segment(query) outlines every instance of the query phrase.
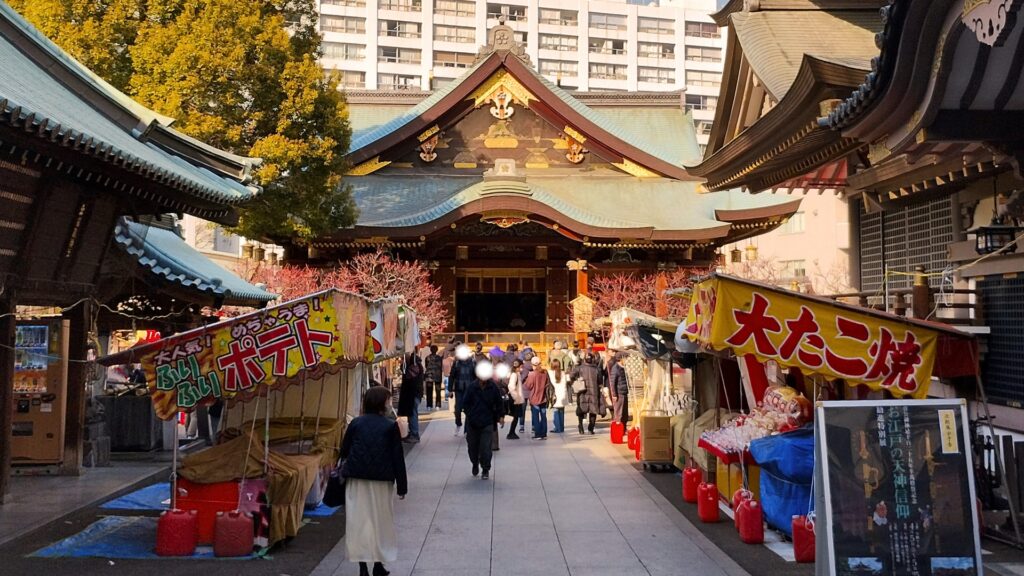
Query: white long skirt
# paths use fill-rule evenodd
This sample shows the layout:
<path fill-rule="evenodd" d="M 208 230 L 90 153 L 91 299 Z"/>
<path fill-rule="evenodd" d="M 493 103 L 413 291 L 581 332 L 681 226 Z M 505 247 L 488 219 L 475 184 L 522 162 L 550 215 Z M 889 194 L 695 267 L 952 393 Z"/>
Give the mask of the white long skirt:
<path fill-rule="evenodd" d="M 354 562 L 392 562 L 397 559 L 398 548 L 394 522 L 394 482 L 348 478 L 345 485 L 346 542 L 347 560 Z"/>

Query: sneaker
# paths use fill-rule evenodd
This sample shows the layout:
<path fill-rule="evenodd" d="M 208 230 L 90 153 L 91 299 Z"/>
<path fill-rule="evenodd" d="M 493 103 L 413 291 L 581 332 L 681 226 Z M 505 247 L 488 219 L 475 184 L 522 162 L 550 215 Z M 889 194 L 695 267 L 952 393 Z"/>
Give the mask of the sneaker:
<path fill-rule="evenodd" d="M 460 426 L 456 426 L 455 432 L 454 435 L 456 437 L 460 436 Z"/>
<path fill-rule="evenodd" d="M 487 480 L 488 478 L 489 480 L 489 470 L 487 469 L 482 470 L 481 479 Z"/>
<path fill-rule="evenodd" d="M 472 472 L 472 476 L 476 477 L 479 473 L 479 468 L 478 464 L 473 464 L 471 474 Z"/>
<path fill-rule="evenodd" d="M 524 434 L 525 432 L 525 431 L 524 427 L 520 427 L 518 431 L 520 434 Z"/>

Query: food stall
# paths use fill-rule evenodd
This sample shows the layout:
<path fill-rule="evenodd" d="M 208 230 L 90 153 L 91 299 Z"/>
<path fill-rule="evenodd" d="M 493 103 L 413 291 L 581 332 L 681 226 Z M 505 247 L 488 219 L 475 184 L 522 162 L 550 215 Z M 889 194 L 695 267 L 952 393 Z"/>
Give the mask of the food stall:
<path fill-rule="evenodd" d="M 732 504 L 738 486 L 746 486 L 761 503 L 768 525 L 792 536 L 790 520 L 813 509 L 812 481 L 822 475 L 815 454 L 813 407 L 824 401 L 884 402 L 888 399 L 920 400 L 927 398 L 933 377 L 950 379 L 977 375 L 977 343 L 972 335 L 938 323 L 900 317 L 720 274 L 713 274 L 693 287 L 690 311 L 678 334 L 697 345 L 701 358 L 697 380 L 714 380 L 714 388 L 697 398 L 706 430 L 692 434 L 686 447 L 692 463 L 700 464 L 707 477 L 714 473 L 721 498 Z M 862 435 L 859 453 L 874 450 L 867 435 Z M 856 441 L 846 451 L 858 453 Z M 755 476 L 760 464 L 759 493 Z M 709 390 L 695 383 L 698 392 Z M 850 473 L 858 475 L 851 462 Z M 879 479 L 867 478 L 867 485 Z"/>
<path fill-rule="evenodd" d="M 264 500 L 264 511 L 255 505 L 251 511 L 265 516 L 267 545 L 295 535 L 302 524 L 303 509 L 311 499 L 316 506 L 328 473 L 335 463 L 345 424 L 358 414 L 363 392 L 371 380 L 372 365 L 397 356 L 419 340 L 415 311 L 392 299 L 371 301 L 359 295 L 331 289 L 142 345 L 98 360 L 105 366 L 140 363 L 157 417 L 167 420 L 217 402 L 224 402 L 220 444 L 184 458 L 180 471 L 185 489 L 178 487 L 177 470 L 172 479 L 172 509 L 193 505 L 193 496 L 212 486 L 228 483 L 229 497 L 206 498 L 203 504 L 195 504 L 200 516 L 200 542 L 210 537 L 215 512 L 239 509 L 245 485 L 258 485 L 255 497 Z"/>

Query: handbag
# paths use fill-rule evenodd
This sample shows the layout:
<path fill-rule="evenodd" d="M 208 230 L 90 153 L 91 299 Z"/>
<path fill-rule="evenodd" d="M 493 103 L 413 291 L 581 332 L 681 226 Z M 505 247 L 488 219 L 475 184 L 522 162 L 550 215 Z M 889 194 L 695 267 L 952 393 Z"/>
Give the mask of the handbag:
<path fill-rule="evenodd" d="M 331 473 L 329 477 L 322 501 L 324 505 L 334 508 L 345 505 L 345 486 L 346 482 L 345 477 L 341 474 L 343 463 L 340 462 Z"/>
<path fill-rule="evenodd" d="M 586 391 L 586 384 L 583 378 L 578 378 L 572 382 L 572 390 L 574 394 L 578 394 L 582 393 Z"/>

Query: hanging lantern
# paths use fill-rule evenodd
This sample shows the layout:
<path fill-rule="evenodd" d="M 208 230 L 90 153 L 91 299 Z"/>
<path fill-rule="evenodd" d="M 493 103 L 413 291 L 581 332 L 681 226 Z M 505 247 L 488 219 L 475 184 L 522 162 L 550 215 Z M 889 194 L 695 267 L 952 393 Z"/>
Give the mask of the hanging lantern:
<path fill-rule="evenodd" d="M 278 261 L 278 254 L 275 252 L 269 252 L 267 255 L 269 262 L 270 265 L 276 265 Z"/>
<path fill-rule="evenodd" d="M 254 246 L 250 244 L 244 244 L 242 247 L 242 257 L 245 259 L 251 259 L 253 255 L 253 250 Z"/>
<path fill-rule="evenodd" d="M 990 254 L 1002 251 L 1006 253 L 1012 253 L 1016 251 L 1017 245 L 1012 243 L 1017 236 L 1021 229 L 1017 227 L 1005 225 L 1000 222 L 1000 219 L 994 218 L 989 226 L 980 227 L 972 231 L 976 236 L 976 252 L 980 255 Z"/>
<path fill-rule="evenodd" d="M 739 248 L 734 248 L 730 253 L 731 263 L 736 264 L 740 263 L 742 259 L 742 252 Z"/>
<path fill-rule="evenodd" d="M 261 246 L 257 246 L 253 251 L 253 259 L 256 261 L 261 261 L 265 258 L 266 250 Z"/>
<path fill-rule="evenodd" d="M 748 244 L 745 250 L 746 252 L 746 257 L 748 262 L 756 260 L 758 256 L 758 250 L 756 246 L 752 244 Z"/>

